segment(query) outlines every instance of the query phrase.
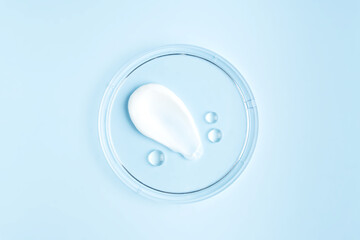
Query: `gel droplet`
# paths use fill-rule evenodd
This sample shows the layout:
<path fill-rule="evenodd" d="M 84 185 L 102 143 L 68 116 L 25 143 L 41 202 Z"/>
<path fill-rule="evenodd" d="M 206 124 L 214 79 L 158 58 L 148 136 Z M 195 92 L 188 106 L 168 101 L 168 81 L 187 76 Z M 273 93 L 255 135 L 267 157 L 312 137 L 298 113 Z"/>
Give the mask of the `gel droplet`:
<path fill-rule="evenodd" d="M 218 119 L 218 115 L 214 112 L 209 112 L 205 114 L 205 121 L 208 123 L 213 124 L 211 123 L 216 123 Z"/>
<path fill-rule="evenodd" d="M 208 132 L 208 140 L 213 143 L 216 143 L 220 141 L 222 137 L 222 132 L 218 129 L 214 129 L 216 128 L 212 129 Z"/>
<path fill-rule="evenodd" d="M 163 164 L 165 159 L 165 156 L 163 152 L 159 150 L 152 150 L 148 155 L 148 157 L 147 158 L 149 163 L 153 166 L 159 166 Z"/>

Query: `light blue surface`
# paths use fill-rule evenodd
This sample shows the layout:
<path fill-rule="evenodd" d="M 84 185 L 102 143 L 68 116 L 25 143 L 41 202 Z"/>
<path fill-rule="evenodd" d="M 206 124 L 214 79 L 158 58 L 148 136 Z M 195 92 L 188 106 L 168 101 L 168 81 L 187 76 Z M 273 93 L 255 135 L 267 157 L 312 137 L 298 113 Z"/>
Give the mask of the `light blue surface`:
<path fill-rule="evenodd" d="M 360 156 L 359 152 L 360 112 L 358 105 L 360 101 L 360 46 L 360 10 L 357 1 L 299 1 L 293 4 L 286 1 L 221 1 L 203 2 L 183 1 L 176 3 L 161 1 L 152 2 L 114 1 L 91 2 L 87 1 L 52 3 L 48 1 L 0 1 L 0 107 L 1 111 L 0 126 L 0 239 L 296 239 L 360 239 Z M 236 66 L 247 80 L 257 100 L 260 124 L 258 141 L 253 158 L 245 171 L 231 187 L 213 198 L 193 204 L 177 205 L 158 203 L 138 196 L 119 181 L 106 162 L 99 144 L 97 130 L 97 117 L 100 101 L 107 84 L 120 66 L 133 56 L 145 50 L 171 43 L 184 43 L 198 45 L 217 52 Z"/>

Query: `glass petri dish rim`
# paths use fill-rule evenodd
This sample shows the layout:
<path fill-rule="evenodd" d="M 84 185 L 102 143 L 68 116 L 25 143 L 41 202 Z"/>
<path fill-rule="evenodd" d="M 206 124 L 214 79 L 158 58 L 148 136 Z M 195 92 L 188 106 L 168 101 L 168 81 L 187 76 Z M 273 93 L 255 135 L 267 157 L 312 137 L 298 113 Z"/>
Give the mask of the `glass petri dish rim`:
<path fill-rule="evenodd" d="M 98 121 L 98 127 L 100 143 L 105 156 L 109 164 L 118 177 L 129 187 L 139 194 L 154 199 L 182 203 L 198 201 L 208 198 L 224 190 L 238 178 L 246 167 L 251 157 L 255 147 L 258 133 L 258 118 L 257 109 L 254 97 L 246 81 L 237 69 L 226 60 L 217 54 L 209 50 L 199 47 L 191 45 L 175 44 L 177 45 L 167 45 L 147 52 L 124 65 L 115 75 L 110 82 L 104 94 L 100 105 Z M 245 143 L 241 152 L 231 169 L 222 177 L 213 183 L 203 188 L 194 191 L 186 192 L 168 192 L 153 188 L 140 181 L 128 171 L 121 161 L 116 152 L 112 143 L 111 134 L 110 117 L 113 104 L 119 90 L 130 74 L 143 65 L 150 61 L 162 57 L 171 56 L 174 55 L 185 55 L 199 58 L 213 64 L 220 69 L 232 79 L 241 95 L 246 110 L 247 130 Z"/>

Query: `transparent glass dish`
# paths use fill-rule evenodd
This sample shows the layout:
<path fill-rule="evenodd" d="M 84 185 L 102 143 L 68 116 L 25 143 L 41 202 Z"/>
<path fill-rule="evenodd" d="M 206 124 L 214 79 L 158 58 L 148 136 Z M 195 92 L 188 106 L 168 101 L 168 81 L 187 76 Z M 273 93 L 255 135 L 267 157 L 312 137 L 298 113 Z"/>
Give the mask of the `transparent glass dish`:
<path fill-rule="evenodd" d="M 99 135 L 102 148 L 109 164 L 120 179 L 128 186 L 139 194 L 155 199 L 173 202 L 189 202 L 198 201 L 212 196 L 222 191 L 237 179 L 248 164 L 256 143 L 258 127 L 257 107 L 251 91 L 242 75 L 228 62 L 220 56 L 208 50 L 190 45 L 171 45 L 162 47 L 146 53 L 127 64 L 114 76 L 104 94 L 99 113 Z M 171 89 L 177 96 L 181 98 L 191 113 L 198 128 L 204 148 L 204 154 L 202 158 L 195 161 L 187 160 L 158 143 L 144 136 L 136 130 L 129 117 L 127 106 L 128 98 L 136 88 L 147 83 L 159 83 Z M 159 166 L 153 167 L 147 160 L 148 154 L 154 150 L 161 150 L 164 154 L 164 162 Z M 208 139 L 220 135 L 212 129 L 220 130 L 222 139 Z"/>

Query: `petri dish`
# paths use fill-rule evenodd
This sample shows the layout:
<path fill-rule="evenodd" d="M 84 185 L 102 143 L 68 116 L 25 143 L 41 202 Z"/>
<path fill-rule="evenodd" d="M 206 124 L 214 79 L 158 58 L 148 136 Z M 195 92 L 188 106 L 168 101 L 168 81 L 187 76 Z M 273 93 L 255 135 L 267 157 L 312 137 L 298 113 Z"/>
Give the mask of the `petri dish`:
<path fill-rule="evenodd" d="M 254 97 L 246 81 L 236 68 L 219 55 L 206 49 L 190 45 L 169 45 L 147 52 L 131 61 L 120 69 L 110 82 L 104 94 L 99 111 L 99 136 L 102 149 L 109 164 L 118 177 L 129 187 L 139 194 L 154 199 L 182 203 L 198 201 L 208 198 L 224 190 L 238 178 L 248 164 L 255 147 L 257 137 L 258 125 L 257 109 Z M 173 91 L 186 105 L 193 117 L 199 131 L 204 150 L 202 157 L 196 161 L 186 159 L 157 142 L 141 134 L 132 123 L 128 111 L 128 100 L 133 91 L 146 83 L 156 83 L 161 84 Z M 208 121 L 209 117 L 214 117 L 216 113 L 216 121 Z M 214 115 L 205 117 L 209 112 Z"/>

